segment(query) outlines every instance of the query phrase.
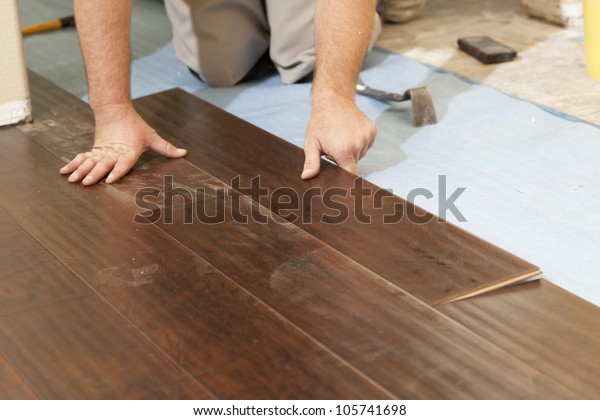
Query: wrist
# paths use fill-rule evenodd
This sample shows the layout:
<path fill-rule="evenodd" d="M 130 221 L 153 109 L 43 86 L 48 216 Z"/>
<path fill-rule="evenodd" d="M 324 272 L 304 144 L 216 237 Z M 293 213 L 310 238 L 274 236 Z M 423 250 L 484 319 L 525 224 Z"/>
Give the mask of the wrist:
<path fill-rule="evenodd" d="M 312 94 L 312 102 L 313 108 L 326 107 L 326 108 L 355 106 L 355 102 L 356 88 L 355 84 L 350 83 L 322 84 L 315 82 Z"/>
<path fill-rule="evenodd" d="M 124 118 L 132 113 L 136 113 L 130 100 L 125 102 L 119 103 L 100 104 L 102 105 L 95 104 L 91 106 L 94 114 L 96 125 L 100 125 L 105 123 L 109 123 Z"/>

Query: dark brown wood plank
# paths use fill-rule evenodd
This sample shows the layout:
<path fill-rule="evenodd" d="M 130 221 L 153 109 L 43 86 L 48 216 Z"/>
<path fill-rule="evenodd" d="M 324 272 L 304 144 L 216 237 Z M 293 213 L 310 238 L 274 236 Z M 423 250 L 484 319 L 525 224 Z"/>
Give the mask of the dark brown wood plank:
<path fill-rule="evenodd" d="M 310 188 L 320 188 L 322 192 L 332 188 L 339 188 L 349 194 L 344 198 L 339 196 L 335 199 L 349 210 L 349 215 L 344 223 L 331 224 L 318 222 L 322 214 L 331 215 L 335 213 L 320 196 L 305 201 L 294 203 L 301 210 L 290 212 L 298 216 L 313 215 L 313 220 L 304 224 L 301 217 L 294 223 L 314 236 L 417 297 L 429 303 L 448 301 L 520 280 L 539 273 L 538 268 L 450 224 L 431 216 L 430 223 L 414 223 L 424 211 L 364 180 L 364 186 L 374 194 L 381 194 L 381 210 L 373 199 L 364 199 L 362 212 L 372 218 L 369 223 L 356 209 L 354 199 L 348 192 L 354 187 L 355 177 L 333 165 L 324 163 L 321 176 L 309 181 L 301 181 L 299 177 L 304 157 L 300 149 L 181 90 L 172 90 L 136 100 L 136 104 L 144 117 L 161 133 L 190 150 L 189 161 L 224 182 L 231 183 L 236 177 L 240 177 L 242 186 L 250 184 L 251 179 L 260 175 L 261 186 L 272 192 L 281 187 L 290 188 L 302 197 Z M 396 207 L 404 209 L 413 221 L 405 217 L 397 224 L 384 224 L 384 216 L 397 213 Z M 271 197 L 263 197 L 259 202 L 271 209 Z"/>
<path fill-rule="evenodd" d="M 92 290 L 70 273 L 67 268 L 12 220 L 4 210 L 0 207 L 0 235 L 2 242 L 0 249 L 0 265 L 2 269 L 0 273 L 0 317 L 9 314 L 24 311 L 42 306 L 83 296 L 93 294 Z"/>
<path fill-rule="evenodd" d="M 292 215 L 313 215 L 312 223 L 295 222 L 299 227 L 415 296 L 429 303 L 440 303 L 506 285 L 540 273 L 538 268 L 452 225 L 433 218 L 431 222 L 423 224 L 414 223 L 406 217 L 397 224 L 383 224 L 384 216 L 393 214 L 398 206 L 417 218 L 425 212 L 365 181 L 364 187 L 381 196 L 381 209 L 377 209 L 372 199 L 365 199 L 363 212 L 372 217 L 372 223 L 364 223 L 364 217 L 356 215 L 353 197 L 336 197 L 349 211 L 348 220 L 340 224 L 319 223 L 315 218 L 335 214 L 319 196 L 311 199 L 311 207 L 300 203 Z M 303 152 L 298 148 L 185 92 L 173 90 L 140 99 L 135 102 L 146 119 L 167 138 L 190 150 L 189 161 L 229 185 L 234 178 L 240 177 L 241 186 L 249 185 L 254 176 L 260 176 L 261 184 L 272 192 L 281 187 L 288 187 L 301 196 L 312 188 L 328 189 L 339 188 L 347 192 L 354 187 L 354 176 L 324 161 L 321 175 L 312 181 L 301 181 L 299 177 L 303 161 Z M 93 125 L 89 111 L 81 109 L 79 101 L 38 76 L 30 75 L 36 124 L 21 127 L 35 138 L 48 129 L 60 133 L 57 147 L 62 150 L 57 154 L 65 161 L 91 145 Z M 146 166 L 144 161 L 135 167 L 151 173 L 155 166 Z M 259 201 L 271 209 L 270 196 Z M 185 183 L 185 175 L 175 177 L 178 182 Z M 68 118 L 69 112 L 78 113 L 78 118 Z M 151 154 L 143 159 L 155 158 Z"/>
<path fill-rule="evenodd" d="M 155 226 L 132 223 L 135 213 L 120 203 L 108 193 L 106 184 L 90 188 L 70 184 L 56 172 L 61 162 L 35 143 L 24 155 L 15 154 L 11 148 L 12 143 L 0 137 L 0 159 L 26 159 L 28 154 L 38 160 L 48 160 L 45 164 L 12 178 L 2 177 L 0 183 L 1 193 L 13 197 L 5 208 L 16 221 L 124 316 L 155 344 L 216 395 L 225 398 L 360 398 L 379 399 L 393 396 L 277 314 L 231 280 L 182 246 Z M 27 206 L 34 198 L 36 206 Z"/>
<path fill-rule="evenodd" d="M 0 351 L 0 400 L 22 400 L 37 399 L 37 397 L 29 387 L 18 374 L 12 365 L 4 358 Z"/>
<path fill-rule="evenodd" d="M 173 209 L 173 223 L 158 222 L 160 227 L 215 266 L 308 333 L 402 398 L 552 398 L 574 396 L 520 361 L 468 332 L 395 286 L 307 234 L 293 225 L 271 219 L 265 224 L 236 222 L 229 216 L 231 208 L 221 207 L 220 199 L 211 198 L 203 203 L 226 216 L 224 223 L 217 224 L 203 223 L 189 213 L 195 210 L 193 205 Z M 258 219 L 261 209 L 248 198 L 239 197 L 242 214 L 253 214 Z M 194 220 L 194 224 L 184 224 L 185 219 Z"/>
<path fill-rule="evenodd" d="M 212 398 L 208 392 L 153 346 L 148 343 L 130 324 L 96 296 L 89 296 L 58 304 L 48 305 L 38 309 L 0 318 L 0 348 L 40 397 L 46 399 L 200 399 Z"/>
<path fill-rule="evenodd" d="M 166 357 L 110 307 L 93 297 L 94 293 L 63 264 L 16 223 L 4 209 L 0 208 L 0 231 L 2 235 L 0 285 L 0 365 L 4 360 L 2 354 L 12 362 L 13 371 L 8 370 L 8 365 L 0 366 L 0 398 L 32 398 L 32 391 L 24 394 L 21 376 L 38 395 L 45 398 L 209 398 L 210 394 L 177 365 Z M 31 141 L 25 138 L 9 136 L 15 147 L 22 146 L 13 141 Z M 1 131 L 0 138 L 8 135 L 10 131 Z M 21 176 L 20 172 L 13 172 L 13 176 Z"/>
<path fill-rule="evenodd" d="M 600 308 L 575 296 L 545 280 L 541 280 L 511 287 L 482 296 L 437 307 L 443 312 L 473 331 L 588 399 L 600 399 Z"/>
<path fill-rule="evenodd" d="M 173 210 L 174 223 L 161 224 L 164 229 L 271 306 L 385 386 L 405 398 L 543 398 L 573 395 L 519 361 L 454 324 L 385 281 L 292 225 L 282 225 L 273 221 L 265 225 L 255 223 L 241 224 L 232 222 L 231 218 L 219 225 L 201 224 L 197 219 L 193 225 L 184 225 L 182 220 L 191 215 L 192 205 L 188 205 L 185 214 L 180 206 Z M 132 174 L 123 182 L 106 189 L 135 210 L 135 186 L 154 187 L 164 192 L 163 177 L 172 174 L 177 186 L 191 190 L 204 185 L 214 198 L 216 190 L 225 186 L 183 160 L 155 162 L 151 172 L 143 169 Z M 63 151 L 59 144 L 39 139 L 42 144 L 60 157 Z M 251 200 L 239 197 L 245 213 L 258 210 Z M 219 207 L 222 214 L 230 213 L 223 207 Z M 207 199 L 220 204 L 220 198 Z"/>

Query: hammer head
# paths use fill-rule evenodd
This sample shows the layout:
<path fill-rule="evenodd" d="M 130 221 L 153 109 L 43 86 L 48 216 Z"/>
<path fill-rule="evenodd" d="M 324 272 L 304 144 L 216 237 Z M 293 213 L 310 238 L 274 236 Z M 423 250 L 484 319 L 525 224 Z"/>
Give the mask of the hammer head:
<path fill-rule="evenodd" d="M 420 127 L 437 123 L 437 117 L 433 101 L 431 95 L 426 87 L 419 87 L 417 88 L 409 89 L 406 93 L 410 96 L 411 100 L 412 114 L 412 122 L 414 127 Z"/>

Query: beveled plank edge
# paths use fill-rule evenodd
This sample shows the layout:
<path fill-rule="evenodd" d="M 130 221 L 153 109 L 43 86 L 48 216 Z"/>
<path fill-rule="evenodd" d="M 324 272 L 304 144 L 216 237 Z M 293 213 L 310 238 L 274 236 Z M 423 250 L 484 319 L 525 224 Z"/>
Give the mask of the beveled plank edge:
<path fill-rule="evenodd" d="M 543 274 L 540 269 L 536 268 L 527 273 L 513 277 L 509 277 L 504 280 L 501 280 L 495 283 L 484 286 L 471 291 L 460 294 L 436 301 L 430 304 L 432 306 L 438 306 L 486 294 L 509 286 L 516 285 L 523 282 L 538 280 Z"/>

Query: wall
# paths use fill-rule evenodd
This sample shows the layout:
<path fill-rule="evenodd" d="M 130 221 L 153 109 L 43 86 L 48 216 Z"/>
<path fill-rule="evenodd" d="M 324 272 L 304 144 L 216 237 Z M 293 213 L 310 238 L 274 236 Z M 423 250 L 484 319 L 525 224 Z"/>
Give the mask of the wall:
<path fill-rule="evenodd" d="M 20 29 L 17 0 L 0 0 L 0 118 L 0 126 L 7 125 L 30 120 L 31 110 L 29 95 L 29 90 Z"/>

